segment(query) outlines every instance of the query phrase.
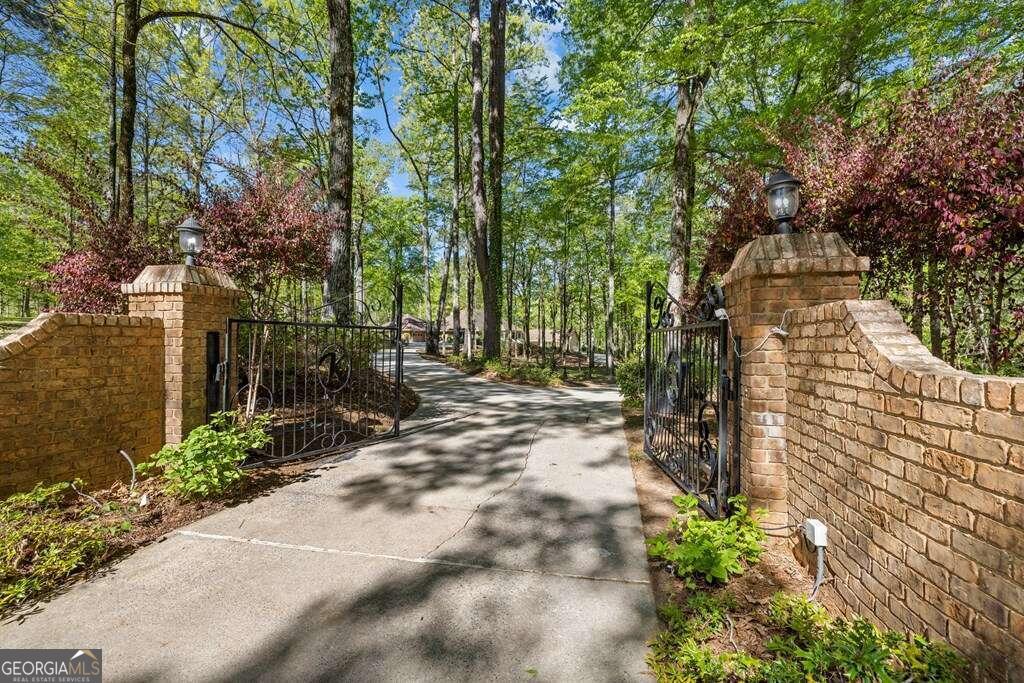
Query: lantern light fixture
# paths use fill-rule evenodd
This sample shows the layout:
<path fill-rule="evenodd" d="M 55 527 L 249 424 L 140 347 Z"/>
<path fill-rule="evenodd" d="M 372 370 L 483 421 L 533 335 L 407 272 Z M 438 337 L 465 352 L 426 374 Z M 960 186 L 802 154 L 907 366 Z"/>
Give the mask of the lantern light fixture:
<path fill-rule="evenodd" d="M 193 216 L 189 215 L 177 228 L 179 237 L 179 245 L 181 250 L 185 256 L 185 264 L 189 266 L 195 266 L 195 257 L 203 250 L 205 231 L 198 223 Z"/>
<path fill-rule="evenodd" d="M 784 169 L 779 169 L 769 176 L 764 189 L 767 199 L 767 206 L 769 214 L 776 223 L 776 230 L 778 234 L 791 234 L 794 230 L 792 222 L 800 210 L 800 190 L 801 182 Z"/>

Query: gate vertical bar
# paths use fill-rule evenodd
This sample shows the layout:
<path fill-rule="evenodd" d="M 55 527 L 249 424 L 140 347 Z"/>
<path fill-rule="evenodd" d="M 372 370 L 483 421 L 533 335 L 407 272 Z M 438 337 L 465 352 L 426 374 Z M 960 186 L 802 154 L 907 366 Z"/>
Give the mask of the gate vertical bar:
<path fill-rule="evenodd" d="M 229 318 L 226 322 L 225 355 L 223 362 L 221 375 L 222 391 L 221 410 L 226 411 L 232 410 L 233 406 L 229 403 L 231 382 L 231 373 L 233 365 L 232 361 L 234 349 L 233 338 L 233 320 Z"/>
<path fill-rule="evenodd" d="M 644 403 L 643 438 L 645 453 L 648 446 L 648 423 L 650 406 L 649 401 L 651 378 L 651 322 L 650 318 L 653 287 L 652 281 L 646 281 L 645 286 L 645 333 L 644 370 L 645 376 L 643 405 Z"/>
<path fill-rule="evenodd" d="M 394 421 L 394 436 L 398 437 L 400 433 L 401 403 L 401 391 L 403 379 L 403 356 L 404 352 L 402 344 L 403 295 L 403 286 L 400 281 L 396 283 L 395 300 L 395 317 L 394 322 L 395 330 L 394 334 L 395 354 L 395 365 L 394 372 L 395 376 Z"/>
<path fill-rule="evenodd" d="M 718 447 L 716 491 L 718 499 L 717 503 L 720 513 L 727 509 L 729 478 L 726 468 L 730 460 L 729 427 L 728 419 L 730 399 L 732 391 L 730 383 L 728 357 L 728 324 L 727 320 L 720 320 L 718 326 L 719 330 L 718 341 L 718 398 L 720 417 L 718 421 Z"/>
<path fill-rule="evenodd" d="M 731 450 L 730 481 L 731 495 L 738 495 L 741 490 L 741 449 L 741 376 L 741 338 L 737 336 L 732 338 L 733 348 L 733 374 L 731 387 L 734 404 L 734 437 Z"/>

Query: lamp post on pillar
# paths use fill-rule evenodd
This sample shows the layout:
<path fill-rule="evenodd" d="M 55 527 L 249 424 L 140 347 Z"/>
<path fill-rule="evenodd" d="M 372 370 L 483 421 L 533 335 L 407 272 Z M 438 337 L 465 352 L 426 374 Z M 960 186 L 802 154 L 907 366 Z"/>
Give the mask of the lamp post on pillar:
<path fill-rule="evenodd" d="M 794 232 L 792 221 L 798 213 L 800 208 L 800 190 L 801 182 L 784 169 L 779 169 L 770 176 L 765 186 L 769 214 L 776 223 L 776 230 L 778 234 L 790 234 Z"/>
<path fill-rule="evenodd" d="M 205 230 L 197 223 L 194 217 L 190 215 L 177 227 L 179 238 L 179 245 L 181 250 L 185 256 L 185 265 L 190 266 L 195 266 L 195 257 L 203 250 Z"/>

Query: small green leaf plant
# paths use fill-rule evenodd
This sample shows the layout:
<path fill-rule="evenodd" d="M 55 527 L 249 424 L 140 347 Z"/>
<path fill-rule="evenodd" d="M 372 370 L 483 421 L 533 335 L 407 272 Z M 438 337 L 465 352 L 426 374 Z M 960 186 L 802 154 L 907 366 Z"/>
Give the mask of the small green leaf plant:
<path fill-rule="evenodd" d="M 691 588 L 696 587 L 696 580 L 701 579 L 710 584 L 726 582 L 731 576 L 742 574 L 749 565 L 759 561 L 766 535 L 757 523 L 761 513 L 750 511 L 743 496 L 730 498 L 730 515 L 722 520 L 710 520 L 701 516 L 697 506 L 697 500 L 692 494 L 673 497 L 677 510 L 666 531 L 647 540 L 648 555 L 653 559 L 661 561 L 678 577 L 685 580 Z"/>
<path fill-rule="evenodd" d="M 779 593 L 773 596 L 766 611 L 755 616 L 761 623 L 777 633 L 768 641 L 765 658 L 756 657 L 741 649 L 716 647 L 711 641 L 722 636 L 735 604 L 728 595 L 714 596 L 699 592 L 690 596 L 684 606 L 671 601 L 658 611 L 667 628 L 652 640 L 648 663 L 657 680 L 675 683 L 722 683 L 740 681 L 751 683 L 806 683 L 810 681 L 868 681 L 878 683 L 901 683 L 907 681 L 939 683 L 957 683 L 967 680 L 967 662 L 945 644 L 930 641 L 921 635 L 880 630 L 862 618 L 832 620 L 823 608 L 803 597 Z"/>
<path fill-rule="evenodd" d="M 6 613 L 20 605 L 60 586 L 68 576 L 80 570 L 94 568 L 104 561 L 109 554 L 109 538 L 122 531 L 119 527 L 107 527 L 89 523 L 85 518 L 94 512 L 88 509 L 73 509 L 65 504 L 73 485 L 70 481 L 50 485 L 38 484 L 30 491 L 13 495 L 0 502 L 0 613 Z"/>
<path fill-rule="evenodd" d="M 241 480 L 246 475 L 240 466 L 250 450 L 259 448 L 269 443 L 271 438 L 266 432 L 272 418 L 268 415 L 258 415 L 242 423 L 234 411 L 213 414 L 209 423 L 193 429 L 181 444 L 164 446 L 150 461 L 137 465 L 141 474 L 155 474 L 163 479 L 167 493 L 183 498 L 198 499 L 220 495 Z"/>

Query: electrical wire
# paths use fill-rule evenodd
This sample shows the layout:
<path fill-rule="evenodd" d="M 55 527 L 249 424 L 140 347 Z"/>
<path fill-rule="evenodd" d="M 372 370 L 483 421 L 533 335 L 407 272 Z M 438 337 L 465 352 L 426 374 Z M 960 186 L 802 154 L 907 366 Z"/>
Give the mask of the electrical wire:
<path fill-rule="evenodd" d="M 768 333 L 754 348 L 742 353 L 739 350 L 737 345 L 733 343 L 733 349 L 737 358 L 741 359 L 761 350 L 770 338 L 777 335 L 783 338 L 789 335 L 786 327 L 788 315 L 796 309 L 786 309 L 783 313 L 780 325 L 771 328 Z M 731 326 L 731 320 L 728 314 L 724 309 L 720 309 L 722 315 L 726 321 L 729 331 L 729 337 L 736 339 Z"/>

